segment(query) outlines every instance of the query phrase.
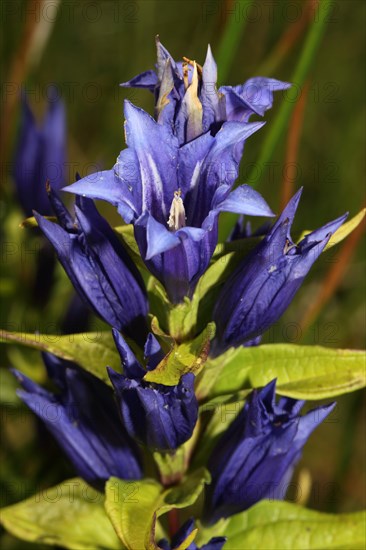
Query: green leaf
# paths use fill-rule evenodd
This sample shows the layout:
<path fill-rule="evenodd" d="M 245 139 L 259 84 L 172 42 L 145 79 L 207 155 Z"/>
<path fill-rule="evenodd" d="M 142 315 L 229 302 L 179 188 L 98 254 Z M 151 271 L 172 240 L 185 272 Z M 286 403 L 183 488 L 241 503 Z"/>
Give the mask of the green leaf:
<path fill-rule="evenodd" d="M 157 547 L 154 540 L 156 519 L 174 508 L 185 508 L 194 504 L 201 493 L 205 483 L 210 483 L 210 474 L 204 469 L 200 469 L 184 479 L 182 483 L 167 490 L 156 481 L 151 479 L 146 479 L 139 481 L 126 481 L 115 478 L 111 478 L 106 485 L 106 510 L 118 535 L 128 550 L 133 550 L 146 548 L 155 550 Z"/>
<path fill-rule="evenodd" d="M 328 398 L 354 391 L 366 386 L 365 355 L 364 351 L 354 350 L 329 349 L 319 346 L 299 346 L 287 344 L 257 346 L 255 354 L 256 360 L 249 374 L 249 379 L 252 387 L 264 386 L 274 378 L 277 378 L 277 390 L 279 394 L 299 399 L 307 399 L 311 400 Z"/>
<path fill-rule="evenodd" d="M 214 251 L 212 258 L 214 260 L 221 258 L 225 255 L 234 252 L 242 257 L 243 257 L 253 250 L 261 241 L 263 237 L 245 237 L 247 238 L 238 239 L 231 241 L 227 241 L 218 243 Z"/>
<path fill-rule="evenodd" d="M 149 534 L 153 521 L 154 514 L 162 491 L 162 487 L 157 481 L 148 479 L 140 481 L 125 481 L 113 477 L 106 483 L 106 500 L 105 505 L 106 511 L 120 539 L 128 549 L 145 548 L 145 541 Z"/>
<path fill-rule="evenodd" d="M 22 502 L 2 509 L 1 514 L 1 524 L 13 535 L 23 540 L 58 546 L 70 549 L 81 550 L 119 549 L 123 548 L 117 537 L 104 509 L 104 495 L 96 491 L 79 478 L 75 478 L 66 481 L 54 487 L 47 489 Z"/>
<path fill-rule="evenodd" d="M 239 348 L 231 348 L 221 355 L 213 359 L 208 359 L 204 369 L 199 376 L 196 385 L 196 393 L 199 400 L 203 400 L 208 397 L 212 399 L 221 395 L 236 392 L 244 386 L 248 378 L 248 373 L 253 366 L 242 359 L 245 354 L 245 348 Z"/>
<path fill-rule="evenodd" d="M 58 357 L 74 362 L 109 385 L 110 383 L 106 370 L 106 366 L 109 366 L 118 372 L 121 372 L 120 360 L 111 332 L 107 331 L 65 335 L 33 334 L 29 333 L 9 332 L 1 330 L 0 333 L 0 340 L 7 344 L 14 343 L 52 353 Z"/>
<path fill-rule="evenodd" d="M 204 331 L 192 341 L 184 342 L 181 344 L 174 344 L 172 348 L 169 352 L 154 370 L 148 372 L 144 377 L 145 381 L 169 385 L 177 385 L 182 375 L 192 371 L 196 376 L 203 368 L 209 352 L 210 340 L 214 337 L 215 327 L 214 323 L 209 323 Z"/>
<path fill-rule="evenodd" d="M 122 241 L 125 247 L 129 253 L 133 260 L 135 264 L 136 264 L 141 268 L 147 269 L 141 257 L 139 249 L 134 236 L 134 229 L 132 223 L 127 225 L 119 226 L 114 228 L 114 230 Z"/>
<path fill-rule="evenodd" d="M 256 347 L 240 348 L 228 355 L 224 354 L 221 366 L 220 357 L 207 363 L 198 387 L 200 391 L 216 376 L 215 380 L 208 393 L 205 397 L 211 399 L 219 396 L 232 394 L 251 387 L 260 387 L 277 378 L 277 390 L 279 394 L 299 399 L 308 399 L 313 400 L 333 397 L 359 389 L 366 385 L 365 372 L 365 352 L 356 350 L 344 350 L 330 349 L 318 346 L 301 346 L 289 344 L 269 344 Z M 214 374 L 216 368 L 219 374 Z"/>
<path fill-rule="evenodd" d="M 230 397 L 229 402 L 222 402 L 221 400 L 217 403 L 215 399 L 204 404 L 200 408 L 200 417 L 203 427 L 199 436 L 199 444 L 196 448 L 192 460 L 191 467 L 196 468 L 205 466 L 213 450 L 221 436 L 237 416 L 240 412 L 245 403 L 245 399 L 252 390 L 245 390 L 239 398 L 238 393 Z M 205 418 L 206 414 L 209 414 L 209 419 Z"/>
<path fill-rule="evenodd" d="M 365 548 L 365 525 L 366 517 L 365 512 L 335 515 L 309 510 L 298 505 L 285 502 L 273 501 L 262 501 L 245 512 L 233 516 L 228 523 L 221 523 L 221 532 L 218 528 L 216 534 L 225 534 L 228 538 L 224 550 L 252 549 L 265 550 L 292 550 L 361 549 Z M 204 530 L 198 532 L 202 539 L 204 535 Z"/>
<path fill-rule="evenodd" d="M 149 294 L 149 301 L 152 313 L 158 317 L 161 328 L 170 334 L 175 340 L 181 342 L 195 337 L 212 320 L 212 310 L 216 300 L 217 295 L 222 285 L 232 272 L 244 256 L 249 250 L 248 245 L 243 248 L 239 248 L 234 252 L 226 253 L 225 250 L 221 252 L 217 259 L 206 271 L 200 279 L 191 300 L 187 298 L 180 304 L 171 304 L 162 285 L 155 279 L 150 279 L 148 288 Z"/>

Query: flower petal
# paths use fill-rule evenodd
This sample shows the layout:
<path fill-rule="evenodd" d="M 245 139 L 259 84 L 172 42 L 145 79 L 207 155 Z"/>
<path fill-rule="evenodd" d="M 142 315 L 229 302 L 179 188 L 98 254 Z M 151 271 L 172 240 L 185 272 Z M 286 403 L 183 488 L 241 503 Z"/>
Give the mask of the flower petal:
<path fill-rule="evenodd" d="M 133 200 L 131 196 L 131 192 L 128 188 L 116 175 L 113 169 L 94 173 L 87 176 L 64 188 L 63 191 L 86 197 L 93 199 L 104 200 L 119 208 L 122 208 L 121 214 L 127 223 L 131 222 L 135 216 L 136 208 L 133 204 Z"/>
<path fill-rule="evenodd" d="M 143 221 L 142 217 L 135 225 L 145 225 L 146 231 L 147 250 L 145 259 L 148 260 L 161 253 L 171 249 L 179 245 L 180 241 L 176 233 L 171 232 L 162 224 L 155 220 L 153 216 L 146 214 Z"/>
<path fill-rule="evenodd" d="M 229 194 L 227 198 L 215 205 L 215 198 L 213 206 L 216 210 L 221 211 L 231 212 L 239 214 L 245 214 L 255 216 L 267 216 L 271 217 L 275 215 L 271 210 L 262 196 L 250 186 L 244 184 L 237 188 Z"/>
<path fill-rule="evenodd" d="M 126 140 L 128 147 L 134 149 L 138 161 L 142 187 L 142 198 L 141 213 L 148 210 L 161 224 L 167 221 L 170 207 L 174 194 L 178 187 L 176 174 L 178 158 L 178 143 L 170 128 L 165 125 L 159 124 L 143 110 L 126 101 L 125 106 L 125 126 Z"/>
<path fill-rule="evenodd" d="M 208 214 L 212 206 L 212 200 L 215 192 L 219 186 L 224 184 L 232 186 L 237 177 L 239 165 L 243 150 L 245 140 L 251 135 L 262 127 L 264 123 L 260 122 L 249 124 L 243 124 L 235 122 L 226 122 L 216 135 L 212 146 L 205 157 L 199 169 L 199 173 L 196 178 L 195 186 L 190 188 L 185 197 L 184 201 L 187 214 L 187 225 L 199 227 Z"/>
<path fill-rule="evenodd" d="M 152 70 L 148 70 L 144 72 L 127 81 L 120 84 L 121 87 L 132 88 L 146 88 L 153 92 L 155 88 L 158 83 L 158 78 L 156 73 Z"/>

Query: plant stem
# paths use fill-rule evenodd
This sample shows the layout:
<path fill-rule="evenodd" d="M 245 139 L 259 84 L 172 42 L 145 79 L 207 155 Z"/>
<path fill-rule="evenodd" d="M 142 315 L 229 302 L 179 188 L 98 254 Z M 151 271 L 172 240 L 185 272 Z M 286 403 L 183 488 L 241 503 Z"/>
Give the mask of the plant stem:
<path fill-rule="evenodd" d="M 179 520 L 178 509 L 174 508 L 168 512 L 168 517 L 169 533 L 172 538 L 175 535 L 179 529 L 180 525 L 179 524 Z"/>

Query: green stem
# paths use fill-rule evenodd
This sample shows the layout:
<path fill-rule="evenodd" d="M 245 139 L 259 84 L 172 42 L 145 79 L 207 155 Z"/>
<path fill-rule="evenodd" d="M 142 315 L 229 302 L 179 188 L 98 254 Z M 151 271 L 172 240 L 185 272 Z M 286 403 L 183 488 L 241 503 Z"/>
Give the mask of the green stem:
<path fill-rule="evenodd" d="M 241 39 L 248 19 L 247 15 L 253 0 L 240 0 L 240 2 L 234 2 L 228 17 L 223 33 L 217 53 L 215 56 L 219 72 L 219 79 L 221 83 L 225 82 L 228 76 Z M 236 9 L 238 5 L 240 9 Z"/>
<path fill-rule="evenodd" d="M 296 86 L 295 91 L 297 95 L 305 81 L 309 72 L 313 60 L 319 47 L 321 39 L 325 29 L 333 3 L 335 3 L 331 0 L 321 0 L 317 11 L 314 15 L 314 21 L 309 31 L 298 63 L 291 80 Z M 266 165 L 271 159 L 276 146 L 288 122 L 296 102 L 290 99 L 291 92 L 290 90 L 288 100 L 283 102 L 277 115 L 271 126 L 263 145 L 259 159 L 251 173 L 248 179 L 248 183 L 252 185 L 257 184 L 263 173 Z"/>

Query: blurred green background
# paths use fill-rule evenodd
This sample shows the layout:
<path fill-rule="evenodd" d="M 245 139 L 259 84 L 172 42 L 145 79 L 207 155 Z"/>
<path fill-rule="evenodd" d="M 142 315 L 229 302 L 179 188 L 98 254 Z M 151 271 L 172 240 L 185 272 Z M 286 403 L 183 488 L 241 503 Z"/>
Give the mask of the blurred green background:
<path fill-rule="evenodd" d="M 41 117 L 46 105 L 48 84 L 55 84 L 67 107 L 69 176 L 70 184 L 77 169 L 83 176 L 99 167 L 110 168 L 123 146 L 123 99 L 127 98 L 152 113 L 153 99 L 149 92 L 121 89 L 118 84 L 155 65 L 155 34 L 176 59 L 186 56 L 203 64 L 208 42 L 222 63 L 218 81 L 227 84 L 238 84 L 253 76 L 268 76 L 291 81 L 309 31 L 317 18 L 314 1 L 231 1 L 121 0 L 41 2 L 1 0 L 2 108 L 9 112 L 9 105 L 14 104 L 4 138 L 1 178 L 3 197 L 0 205 L 3 233 L 1 290 L 3 295 L 1 325 L 30 332 L 55 332 L 71 286 L 61 270 L 57 271 L 53 301 L 40 311 L 31 295 L 39 246 L 38 237 L 18 227 L 23 218 L 14 195 L 11 174 L 14 147 L 19 121 L 18 97 L 21 90 L 27 91 L 34 111 Z M 304 104 L 293 189 L 305 186 L 294 228 L 295 232 L 315 228 L 347 211 L 353 216 L 364 206 L 365 96 L 365 3 L 355 0 L 335 0 L 327 17 L 326 27 L 304 83 L 295 83 L 292 95 L 277 93 L 273 109 L 266 114 L 267 125 L 247 141 L 238 182 L 252 184 L 263 194 L 275 212 L 279 212 L 284 181 L 289 169 L 287 161 L 289 124 L 285 125 L 268 165 L 253 177 L 253 168 L 260 155 L 263 143 L 285 100 L 295 106 L 302 95 Z M 283 319 L 266 334 L 265 340 L 340 347 L 359 348 L 364 346 L 365 316 L 365 261 L 360 239 L 347 261 L 341 255 L 347 243 L 322 256 Z M 5 369 L 15 364 L 40 381 L 45 379 L 38 354 L 10 347 L 2 352 L 1 420 L 3 425 L 0 487 L 2 504 L 20 500 L 40 488 L 57 482 L 73 474 L 55 446 L 15 397 L 15 384 Z M 337 413 L 312 438 L 301 463 L 312 473 L 313 487 L 309 499 L 310 507 L 337 512 L 356 510 L 366 505 L 365 450 L 365 402 L 357 393 L 339 399 Z M 344 273 L 327 303 L 307 327 L 303 322 L 311 304 L 317 301 L 326 274 L 344 261 Z M 33 25 L 40 29 L 40 39 L 31 47 L 27 41 L 27 34 Z M 111 223 L 121 223 L 112 208 L 100 205 Z M 7 548 L 24 548 L 6 534 L 2 541 Z M 221 233 L 227 235 L 233 218 L 222 217 Z M 42 40 L 48 32 L 48 41 L 42 47 Z"/>

